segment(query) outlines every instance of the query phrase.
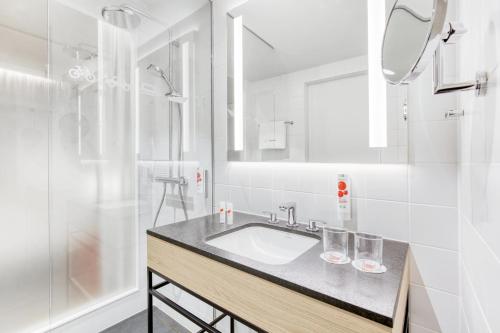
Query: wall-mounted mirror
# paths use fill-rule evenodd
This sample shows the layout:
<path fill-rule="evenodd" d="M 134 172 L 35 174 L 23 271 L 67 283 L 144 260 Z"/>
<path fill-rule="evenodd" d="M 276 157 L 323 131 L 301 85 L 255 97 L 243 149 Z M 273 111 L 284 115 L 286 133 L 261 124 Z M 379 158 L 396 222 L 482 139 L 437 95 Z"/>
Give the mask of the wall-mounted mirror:
<path fill-rule="evenodd" d="M 424 70 L 434 56 L 434 94 L 440 94 L 468 90 L 476 90 L 477 95 L 485 95 L 488 78 L 486 72 L 477 72 L 475 80 L 452 83 L 443 82 L 442 64 L 443 60 L 439 50 L 447 44 L 454 44 L 468 30 L 459 22 L 446 22 L 446 17 L 448 4 L 448 0 L 397 0 L 392 8 L 387 24 L 383 43 L 382 60 L 383 73 L 387 81 L 393 84 L 409 83 L 418 77 Z"/>
<path fill-rule="evenodd" d="M 380 68 L 382 40 L 388 9 L 392 8 L 393 0 L 386 8 L 385 1 L 378 2 L 378 17 L 368 17 L 370 0 L 333 1 L 329 0 L 250 0 L 227 13 L 228 125 L 228 157 L 230 161 L 274 161 L 328 163 L 405 163 L 407 159 L 407 127 L 404 114 L 406 98 L 405 88 L 386 85 Z M 370 38 L 377 38 L 371 42 L 371 52 L 375 59 L 370 59 Z M 370 31 L 380 32 L 379 36 L 371 37 Z M 373 137 L 383 144 L 373 145 Z M 377 24 L 376 29 L 369 28 L 369 24 Z"/>
<path fill-rule="evenodd" d="M 420 74 L 431 59 L 439 42 L 444 25 L 447 9 L 446 0 L 398 0 L 395 4 L 388 20 L 384 38 L 382 64 L 383 72 L 386 80 L 394 84 L 406 83 L 410 81 Z"/>

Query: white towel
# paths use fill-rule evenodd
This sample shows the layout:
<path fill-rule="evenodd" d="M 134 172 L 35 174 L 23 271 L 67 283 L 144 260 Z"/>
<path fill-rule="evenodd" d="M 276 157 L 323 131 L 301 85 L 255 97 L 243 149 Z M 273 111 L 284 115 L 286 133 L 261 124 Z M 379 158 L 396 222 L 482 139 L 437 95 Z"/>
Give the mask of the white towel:
<path fill-rule="evenodd" d="M 286 149 L 286 125 L 285 121 L 272 121 L 272 122 L 259 123 L 259 149 L 263 150 L 270 149 Z"/>

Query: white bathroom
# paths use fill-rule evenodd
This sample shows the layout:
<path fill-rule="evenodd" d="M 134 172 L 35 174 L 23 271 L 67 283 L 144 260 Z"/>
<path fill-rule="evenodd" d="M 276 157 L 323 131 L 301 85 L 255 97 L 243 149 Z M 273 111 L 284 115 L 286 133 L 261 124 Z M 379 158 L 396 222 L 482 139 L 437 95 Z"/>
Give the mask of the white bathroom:
<path fill-rule="evenodd" d="M 496 0 L 22 0 L 2 2 L 0 25 L 0 333 L 114 333 L 193 332 L 230 333 L 273 332 L 282 333 L 500 333 L 500 209 L 500 118 L 499 113 L 500 3 Z"/>

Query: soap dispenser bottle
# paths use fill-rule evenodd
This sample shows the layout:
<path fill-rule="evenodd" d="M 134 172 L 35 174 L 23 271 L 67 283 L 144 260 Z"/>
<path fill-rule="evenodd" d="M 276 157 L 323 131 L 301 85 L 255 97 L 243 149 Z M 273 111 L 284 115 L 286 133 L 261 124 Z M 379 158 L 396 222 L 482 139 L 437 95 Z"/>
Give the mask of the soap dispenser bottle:
<path fill-rule="evenodd" d="M 226 202 L 226 221 L 227 225 L 233 225 L 233 217 L 234 215 L 233 206 L 232 202 Z"/>
<path fill-rule="evenodd" d="M 226 202 L 222 201 L 220 202 L 219 203 L 219 221 L 221 224 L 225 224 L 226 222 Z"/>
<path fill-rule="evenodd" d="M 337 174 L 337 203 L 338 219 L 341 221 L 351 221 L 351 186 L 349 177 L 345 174 Z"/>

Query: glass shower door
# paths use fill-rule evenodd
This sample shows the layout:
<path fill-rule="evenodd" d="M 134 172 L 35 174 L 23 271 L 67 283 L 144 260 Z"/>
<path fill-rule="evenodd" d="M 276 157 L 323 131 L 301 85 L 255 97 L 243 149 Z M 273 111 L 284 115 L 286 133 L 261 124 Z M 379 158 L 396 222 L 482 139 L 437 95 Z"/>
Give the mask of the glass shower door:
<path fill-rule="evenodd" d="M 206 215 L 212 211 L 211 167 L 212 163 L 211 126 L 211 3 L 202 0 L 172 26 L 153 35 L 145 29 L 151 22 L 143 21 L 144 26 L 134 31 L 118 28 L 102 21 L 100 9 L 109 2 L 78 0 L 19 0 L 4 2 L 0 17 L 0 235 L 0 332 L 22 332 L 44 331 L 57 327 L 78 316 L 136 291 L 139 277 L 145 270 L 146 229 L 151 227 L 161 198 L 162 184 L 156 178 L 173 178 L 182 182 L 182 194 L 179 186 L 168 185 L 167 200 L 158 220 L 159 225 Z M 145 70 L 151 62 L 165 68 L 178 92 L 184 95 L 180 104 L 165 98 L 165 84 Z M 209 318 L 213 310 L 177 290 L 165 288 L 182 304 L 188 304 Z M 165 12 L 182 12 L 175 8 L 165 7 Z M 199 176 L 206 176 L 204 183 L 199 183 Z M 142 206 L 137 208 L 140 195 Z M 141 211 L 140 227 L 137 216 Z"/>
<path fill-rule="evenodd" d="M 74 316 L 129 293 L 137 288 L 137 249 L 138 243 L 136 209 L 135 111 L 133 97 L 133 66 L 135 47 L 131 33 L 107 24 L 77 6 L 78 2 L 53 1 L 50 5 L 50 56 L 51 79 L 61 83 L 51 90 L 51 97 L 50 212 L 51 266 L 51 323 L 56 326 L 70 316 Z"/>

